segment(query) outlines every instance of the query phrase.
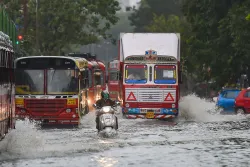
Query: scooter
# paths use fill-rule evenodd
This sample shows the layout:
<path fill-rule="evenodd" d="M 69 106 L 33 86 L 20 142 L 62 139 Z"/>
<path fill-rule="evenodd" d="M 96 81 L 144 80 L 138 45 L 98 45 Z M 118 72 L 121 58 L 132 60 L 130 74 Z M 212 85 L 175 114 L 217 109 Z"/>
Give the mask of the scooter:
<path fill-rule="evenodd" d="M 98 111 L 100 116 L 99 117 L 99 121 L 98 132 L 105 130 L 110 130 L 114 129 L 117 130 L 118 128 L 118 120 L 116 116 L 115 115 L 115 111 L 116 111 L 115 107 L 119 105 L 121 103 L 118 101 L 115 102 L 117 103 L 113 106 L 103 106 L 102 108 L 98 108 L 95 103 L 94 105 L 93 103 L 93 107 L 97 109 L 99 109 L 99 111 Z"/>

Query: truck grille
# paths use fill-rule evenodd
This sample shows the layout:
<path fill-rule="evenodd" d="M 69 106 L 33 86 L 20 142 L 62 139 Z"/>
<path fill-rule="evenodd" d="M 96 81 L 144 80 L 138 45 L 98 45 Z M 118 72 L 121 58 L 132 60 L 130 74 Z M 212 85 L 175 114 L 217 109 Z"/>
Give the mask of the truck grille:
<path fill-rule="evenodd" d="M 26 99 L 26 108 L 32 112 L 57 112 L 62 109 L 66 106 L 66 99 Z"/>
<path fill-rule="evenodd" d="M 176 89 L 126 89 L 126 101 L 146 102 L 161 102 L 172 103 L 176 101 Z M 165 100 L 169 93 L 171 94 L 171 97 L 168 97 L 171 99 L 172 96 L 173 100 L 174 101 L 165 101 Z M 136 99 L 137 100 L 132 100 L 130 99 L 134 97 L 132 96 L 131 95 L 131 91 Z"/>

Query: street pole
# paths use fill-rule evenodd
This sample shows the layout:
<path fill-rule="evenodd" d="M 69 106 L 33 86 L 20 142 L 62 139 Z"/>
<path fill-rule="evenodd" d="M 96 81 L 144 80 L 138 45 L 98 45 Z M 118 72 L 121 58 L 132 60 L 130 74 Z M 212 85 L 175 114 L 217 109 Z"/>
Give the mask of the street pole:
<path fill-rule="evenodd" d="M 27 27 L 27 18 L 28 20 L 27 15 L 28 11 L 27 4 L 28 3 L 27 0 L 23 0 L 23 7 L 24 5 L 23 10 L 24 24 L 24 33 L 26 33 Z"/>
<path fill-rule="evenodd" d="M 38 39 L 39 41 L 38 32 L 38 4 L 39 2 L 38 1 L 40 0 L 36 0 L 36 54 L 39 55 L 39 42 Z"/>

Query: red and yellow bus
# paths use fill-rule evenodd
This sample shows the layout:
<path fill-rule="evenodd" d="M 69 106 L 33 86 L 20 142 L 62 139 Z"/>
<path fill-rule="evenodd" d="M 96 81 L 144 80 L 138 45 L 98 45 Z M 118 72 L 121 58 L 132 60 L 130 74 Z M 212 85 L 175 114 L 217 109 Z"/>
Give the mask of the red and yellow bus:
<path fill-rule="evenodd" d="M 111 99 L 114 100 L 119 100 L 119 101 L 121 100 L 120 91 L 122 87 L 121 86 L 119 79 L 121 74 L 120 63 L 118 60 L 112 60 L 112 61 L 108 63 L 108 90 L 110 94 Z"/>
<path fill-rule="evenodd" d="M 88 113 L 89 107 L 87 101 L 87 86 L 88 74 L 87 76 L 88 63 L 85 59 L 60 56 L 32 56 L 19 58 L 15 62 L 16 89 L 15 93 L 16 103 L 16 113 L 19 118 L 29 117 L 31 119 L 40 121 L 44 124 L 65 124 L 78 125 L 80 124 L 80 120 L 83 115 Z"/>
<path fill-rule="evenodd" d="M 92 56 L 91 54 L 87 53 L 69 53 L 68 56 L 73 57 L 80 57 L 86 59 L 88 62 L 88 67 L 87 71 L 88 79 L 88 102 L 90 109 L 90 110 L 95 109 L 91 106 L 100 98 L 101 91 L 106 89 L 105 76 L 105 66 L 101 61 L 97 60 L 96 61 L 96 56 Z"/>
<path fill-rule="evenodd" d="M 10 40 L 8 36 L 0 31 L 0 140 L 8 133 L 9 129 L 11 129 L 15 128 L 15 107 L 14 98 L 15 100 L 14 93 L 14 69 L 13 65 L 14 59 L 14 53 L 12 45 Z"/>

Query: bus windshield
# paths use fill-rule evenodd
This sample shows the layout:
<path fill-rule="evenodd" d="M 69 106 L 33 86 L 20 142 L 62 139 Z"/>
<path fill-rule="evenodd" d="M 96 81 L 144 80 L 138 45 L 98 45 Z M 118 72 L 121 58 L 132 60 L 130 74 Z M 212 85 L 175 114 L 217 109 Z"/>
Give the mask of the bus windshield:
<path fill-rule="evenodd" d="M 44 94 L 44 70 L 25 70 L 19 69 L 15 71 L 15 76 L 16 88 L 15 90 L 17 95 L 38 94 Z"/>
<path fill-rule="evenodd" d="M 76 77 L 77 71 L 75 70 L 61 70 L 49 69 L 51 70 L 47 70 L 47 94 L 76 94 L 78 91 L 78 84 L 77 75 Z"/>
<path fill-rule="evenodd" d="M 154 79 L 154 83 L 159 84 L 175 84 L 176 82 L 176 66 L 174 65 L 155 65 L 154 71 L 155 69 Z"/>
<path fill-rule="evenodd" d="M 125 68 L 125 83 L 132 83 L 134 84 L 139 83 L 147 83 L 147 66 L 145 65 L 126 65 Z"/>

